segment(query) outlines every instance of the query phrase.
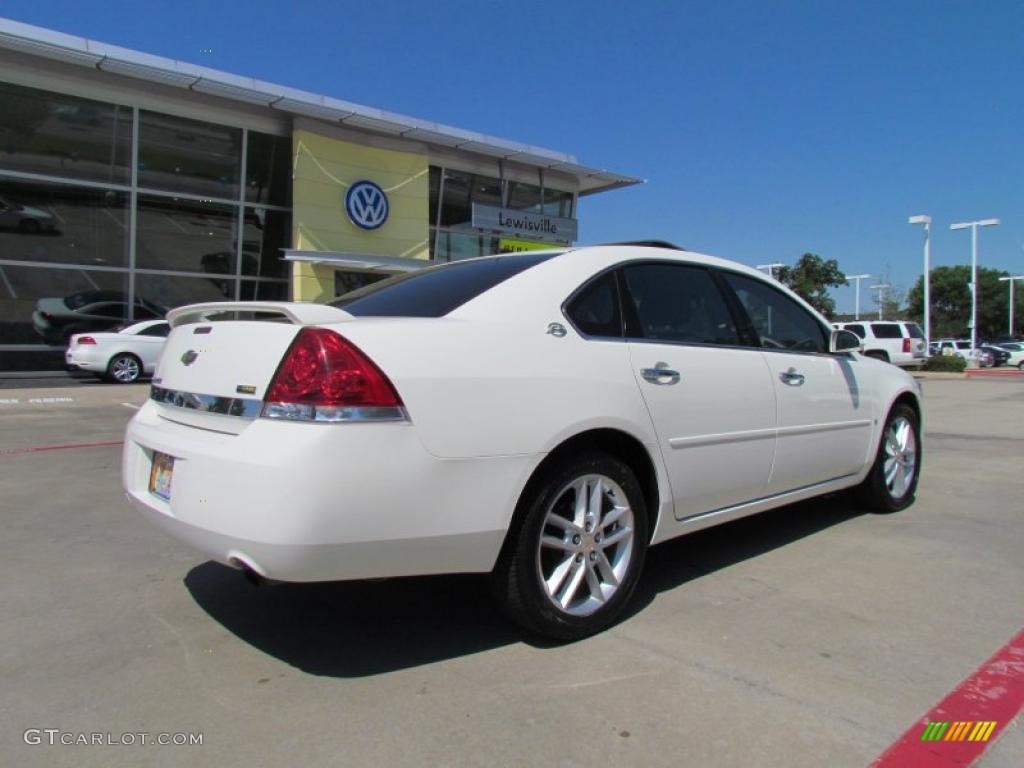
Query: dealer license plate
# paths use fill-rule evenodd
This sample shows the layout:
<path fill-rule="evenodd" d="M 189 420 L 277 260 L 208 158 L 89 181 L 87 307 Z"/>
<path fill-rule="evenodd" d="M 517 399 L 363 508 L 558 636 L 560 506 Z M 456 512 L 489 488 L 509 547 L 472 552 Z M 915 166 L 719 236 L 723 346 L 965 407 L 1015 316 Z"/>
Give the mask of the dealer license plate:
<path fill-rule="evenodd" d="M 155 495 L 167 501 L 170 501 L 174 458 L 166 454 L 154 451 L 149 486 L 149 491 Z"/>

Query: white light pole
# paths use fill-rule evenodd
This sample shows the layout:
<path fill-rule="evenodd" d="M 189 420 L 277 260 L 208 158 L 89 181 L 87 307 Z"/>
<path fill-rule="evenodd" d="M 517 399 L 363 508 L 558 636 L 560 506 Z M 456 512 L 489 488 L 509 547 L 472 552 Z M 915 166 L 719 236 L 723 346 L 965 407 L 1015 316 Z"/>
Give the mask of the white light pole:
<path fill-rule="evenodd" d="M 924 224 L 924 262 L 923 285 L 923 319 L 926 350 L 930 348 L 930 341 L 931 337 L 930 330 L 930 233 L 931 217 L 927 215 L 918 215 L 909 217 L 908 224 Z"/>
<path fill-rule="evenodd" d="M 779 262 L 769 264 L 757 265 L 756 269 L 766 269 L 768 276 L 774 278 L 773 270 L 784 267 L 786 264 Z"/>
<path fill-rule="evenodd" d="M 855 281 L 855 319 L 860 320 L 860 284 L 861 280 L 871 277 L 871 274 L 862 274 L 860 275 L 850 275 L 845 278 L 846 282 Z"/>
<path fill-rule="evenodd" d="M 878 296 L 876 300 L 878 304 L 878 319 L 883 320 L 883 298 L 885 290 L 891 287 L 891 284 L 882 284 L 878 284 L 871 286 L 871 289 L 879 291 Z"/>
<path fill-rule="evenodd" d="M 1001 277 L 998 279 L 1009 283 L 1009 335 L 1011 339 L 1015 336 L 1014 329 L 1014 285 L 1015 281 L 1024 279 L 1024 275 L 1018 275 L 1020 276 Z"/>
<path fill-rule="evenodd" d="M 971 349 L 974 350 L 977 346 L 977 331 L 976 326 L 977 304 L 977 249 L 978 227 L 999 225 L 1000 219 L 994 218 L 990 219 L 958 223 L 950 225 L 950 230 L 957 230 L 971 228 L 972 232 L 972 261 L 970 289 L 971 293 L 971 320 L 970 324 L 971 336 Z"/>

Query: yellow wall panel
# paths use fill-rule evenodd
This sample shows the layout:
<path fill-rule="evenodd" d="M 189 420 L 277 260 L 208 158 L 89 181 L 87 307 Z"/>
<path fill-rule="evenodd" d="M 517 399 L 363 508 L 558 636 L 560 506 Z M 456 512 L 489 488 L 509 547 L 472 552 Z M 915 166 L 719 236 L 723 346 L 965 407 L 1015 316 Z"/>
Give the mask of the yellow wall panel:
<path fill-rule="evenodd" d="M 426 155 L 365 146 L 332 138 L 298 128 L 293 133 L 293 240 L 296 248 L 373 254 L 408 258 L 429 259 L 429 161 Z M 377 230 L 363 230 L 350 221 L 345 211 L 344 198 L 351 185 L 366 178 L 380 186 L 388 197 L 390 211 L 387 221 Z"/>

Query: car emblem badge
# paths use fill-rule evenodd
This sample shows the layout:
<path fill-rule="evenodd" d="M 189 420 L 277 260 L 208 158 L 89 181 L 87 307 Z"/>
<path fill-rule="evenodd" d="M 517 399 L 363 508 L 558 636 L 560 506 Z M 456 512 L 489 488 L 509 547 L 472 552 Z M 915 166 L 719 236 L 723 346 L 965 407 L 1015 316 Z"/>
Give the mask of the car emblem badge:
<path fill-rule="evenodd" d="M 363 180 L 355 183 L 350 187 L 345 197 L 345 209 L 352 223 L 365 230 L 375 230 L 382 226 L 388 218 L 389 212 L 389 203 L 386 195 L 380 186 L 368 180 Z"/>
<path fill-rule="evenodd" d="M 198 357 L 198 353 L 193 350 L 188 350 L 181 356 L 180 360 L 184 366 L 188 366 L 192 364 Z"/>
<path fill-rule="evenodd" d="M 546 333 L 554 336 L 557 338 L 561 338 L 565 336 L 567 332 L 564 326 L 559 323 L 553 322 L 548 325 Z"/>

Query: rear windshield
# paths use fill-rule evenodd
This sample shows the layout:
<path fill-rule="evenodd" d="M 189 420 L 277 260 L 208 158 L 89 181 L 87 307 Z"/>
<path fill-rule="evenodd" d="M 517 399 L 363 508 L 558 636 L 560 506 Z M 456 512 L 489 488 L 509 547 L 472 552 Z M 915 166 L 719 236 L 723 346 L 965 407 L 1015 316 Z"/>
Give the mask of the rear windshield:
<path fill-rule="evenodd" d="M 557 255 L 549 252 L 513 254 L 441 265 L 395 276 L 348 293 L 328 303 L 356 316 L 386 316 L 441 317 L 511 277 Z"/>
<path fill-rule="evenodd" d="M 924 337 L 923 333 L 920 327 L 915 323 L 906 323 L 905 326 L 908 332 L 910 337 L 916 339 L 923 339 Z"/>

